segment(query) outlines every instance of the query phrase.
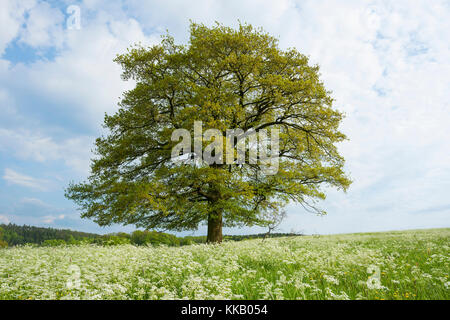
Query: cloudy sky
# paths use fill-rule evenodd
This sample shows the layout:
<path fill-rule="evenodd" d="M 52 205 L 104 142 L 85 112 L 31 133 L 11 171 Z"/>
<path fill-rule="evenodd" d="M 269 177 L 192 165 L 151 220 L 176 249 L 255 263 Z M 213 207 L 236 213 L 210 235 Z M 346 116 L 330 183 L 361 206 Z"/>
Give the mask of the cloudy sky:
<path fill-rule="evenodd" d="M 72 1 L 1 0 L 0 5 L 0 223 L 12 223 L 55 227 L 102 233 L 121 230 L 132 231 L 133 227 L 100 228 L 90 221 L 80 219 L 74 204 L 64 198 L 64 189 L 71 180 L 80 181 L 88 176 L 90 153 L 94 139 L 101 134 L 103 114 L 116 111 L 119 96 L 133 85 L 120 79 L 121 69 L 111 60 L 133 43 L 154 44 L 167 29 L 179 43 L 187 43 L 189 20 L 211 24 L 217 21 L 234 27 L 240 21 L 263 27 L 266 31 L 279 38 L 281 48 L 295 47 L 321 66 L 322 78 L 336 100 L 335 107 L 347 113 L 341 129 L 351 140 L 338 146 L 347 161 L 346 168 L 354 182 L 347 193 L 329 190 L 327 199 L 319 205 L 329 212 L 324 218 L 306 212 L 299 205 L 287 207 L 288 217 L 279 229 L 284 232 L 295 231 L 317 234 L 393 230 L 450 226 L 450 1 L 380 0 L 371 1 L 353 0 L 310 0 L 144 1 L 94 0 Z M 257 232 L 262 229 L 226 229 L 227 234 Z"/>

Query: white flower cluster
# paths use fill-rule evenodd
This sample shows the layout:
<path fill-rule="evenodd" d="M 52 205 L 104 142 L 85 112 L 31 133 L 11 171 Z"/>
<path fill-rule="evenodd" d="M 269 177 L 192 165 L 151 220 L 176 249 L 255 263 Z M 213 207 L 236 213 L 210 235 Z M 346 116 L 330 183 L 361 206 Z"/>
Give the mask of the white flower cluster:
<path fill-rule="evenodd" d="M 52 247 L 34 247 L 28 246 L 0 249 L 0 299 L 450 299 L 448 272 L 450 261 L 450 229 L 431 230 L 313 237 L 299 237 L 270 239 L 263 241 L 259 239 L 236 242 L 226 242 L 220 245 L 194 245 L 182 247 L 141 247 L 126 245 L 104 247 L 91 245 Z"/>

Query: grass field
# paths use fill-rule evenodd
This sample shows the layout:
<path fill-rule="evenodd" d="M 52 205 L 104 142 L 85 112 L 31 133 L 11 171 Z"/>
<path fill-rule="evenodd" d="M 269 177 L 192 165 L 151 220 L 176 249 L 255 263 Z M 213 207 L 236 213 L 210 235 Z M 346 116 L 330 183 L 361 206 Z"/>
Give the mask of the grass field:
<path fill-rule="evenodd" d="M 410 231 L 340 235 L 315 237 L 311 236 L 230 242 L 219 245 L 195 245 L 183 247 L 137 247 L 130 245 L 103 247 L 90 245 L 57 247 L 17 247 L 0 250 L 0 299 L 450 299 L 449 267 L 450 263 L 450 228 Z"/>

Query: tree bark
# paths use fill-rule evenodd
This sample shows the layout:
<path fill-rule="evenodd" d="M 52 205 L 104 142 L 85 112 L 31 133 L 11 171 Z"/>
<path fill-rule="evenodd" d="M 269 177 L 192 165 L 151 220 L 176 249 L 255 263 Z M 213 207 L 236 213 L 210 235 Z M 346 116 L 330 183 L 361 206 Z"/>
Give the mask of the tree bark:
<path fill-rule="evenodd" d="M 207 243 L 221 243 L 223 239 L 222 230 L 222 214 L 221 212 L 217 212 L 209 215 L 208 220 L 208 226 Z"/>

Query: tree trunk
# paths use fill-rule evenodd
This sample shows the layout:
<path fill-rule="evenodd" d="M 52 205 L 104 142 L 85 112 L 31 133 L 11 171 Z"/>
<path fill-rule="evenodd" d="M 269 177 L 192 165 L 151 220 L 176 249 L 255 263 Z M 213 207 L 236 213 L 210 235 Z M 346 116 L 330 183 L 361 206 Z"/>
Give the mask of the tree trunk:
<path fill-rule="evenodd" d="M 221 243 L 223 238 L 222 231 L 222 214 L 220 211 L 219 213 L 215 213 L 212 215 L 210 214 L 208 218 L 208 226 L 207 243 Z"/>

